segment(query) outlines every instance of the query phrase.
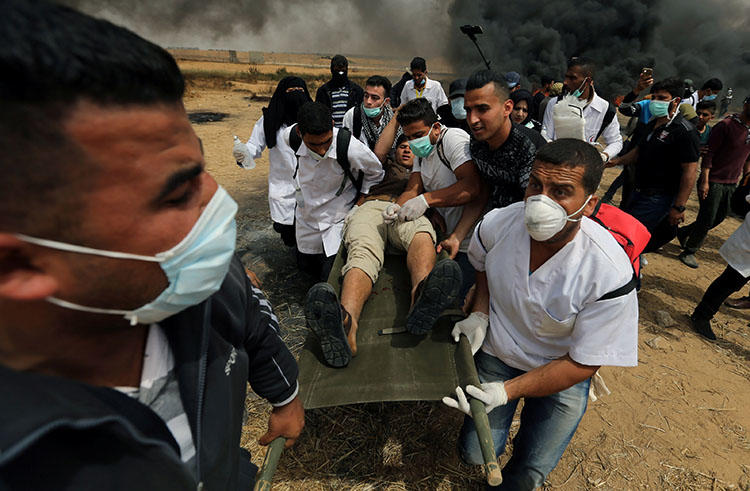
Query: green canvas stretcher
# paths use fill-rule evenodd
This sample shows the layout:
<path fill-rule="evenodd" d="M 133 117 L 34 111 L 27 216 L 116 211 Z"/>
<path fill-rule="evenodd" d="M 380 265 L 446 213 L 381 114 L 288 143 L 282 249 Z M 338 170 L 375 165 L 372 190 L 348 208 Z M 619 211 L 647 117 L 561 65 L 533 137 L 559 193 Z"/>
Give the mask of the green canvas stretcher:
<path fill-rule="evenodd" d="M 454 323 L 463 317 L 458 310 L 447 311 L 441 316 L 430 334 L 421 336 L 412 335 L 404 330 L 410 303 L 411 283 L 403 255 L 387 255 L 383 269 L 362 312 L 357 337 L 358 353 L 346 368 L 332 368 L 325 364 L 315 336 L 310 332 L 299 359 L 300 374 L 299 378 L 301 398 L 306 409 L 380 401 L 438 400 L 453 393 L 460 380 L 457 371 L 456 344 L 449 335 Z M 328 281 L 340 296 L 341 268 L 345 261 L 345 252 L 340 250 Z M 404 331 L 385 335 L 383 330 Z"/>
<path fill-rule="evenodd" d="M 410 304 L 411 283 L 404 256 L 386 255 L 384 266 L 361 315 L 357 337 L 358 353 L 346 368 L 332 368 L 325 364 L 316 337 L 310 332 L 299 358 L 299 370 L 300 395 L 305 409 L 309 409 L 368 402 L 397 401 L 439 400 L 446 396 L 454 396 L 456 386 L 480 385 L 468 340 L 462 335 L 459 343 L 455 343 L 450 334 L 455 323 L 464 317 L 460 310 L 445 310 L 430 333 L 422 336 L 415 336 L 405 331 L 405 324 Z M 500 485 L 502 480 L 484 406 L 480 401 L 470 398 L 470 409 L 476 425 L 485 465 L 487 481 L 492 486 Z M 341 288 L 341 269 L 345 262 L 345 250 L 341 247 L 328 280 L 339 296 Z M 383 330 L 404 331 L 385 335 Z"/>

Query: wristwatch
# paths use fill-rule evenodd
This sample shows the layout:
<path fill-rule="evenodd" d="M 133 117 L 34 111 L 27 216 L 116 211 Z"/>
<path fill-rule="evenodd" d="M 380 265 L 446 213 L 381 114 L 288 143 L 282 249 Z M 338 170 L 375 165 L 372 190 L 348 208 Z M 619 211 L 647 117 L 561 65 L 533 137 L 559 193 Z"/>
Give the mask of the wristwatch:
<path fill-rule="evenodd" d="M 685 211 L 685 206 L 673 205 L 672 208 L 673 208 L 679 212 L 681 213 Z"/>

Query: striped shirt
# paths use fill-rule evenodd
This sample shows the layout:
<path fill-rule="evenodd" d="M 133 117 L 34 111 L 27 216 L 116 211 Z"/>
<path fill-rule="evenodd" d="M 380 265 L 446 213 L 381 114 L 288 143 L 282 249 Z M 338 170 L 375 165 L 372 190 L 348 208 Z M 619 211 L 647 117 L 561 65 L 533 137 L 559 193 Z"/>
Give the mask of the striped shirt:
<path fill-rule="evenodd" d="M 342 127 L 344 116 L 348 108 L 348 102 L 349 90 L 346 86 L 341 88 L 332 90 L 331 92 L 332 110 L 332 115 L 336 129 Z"/>

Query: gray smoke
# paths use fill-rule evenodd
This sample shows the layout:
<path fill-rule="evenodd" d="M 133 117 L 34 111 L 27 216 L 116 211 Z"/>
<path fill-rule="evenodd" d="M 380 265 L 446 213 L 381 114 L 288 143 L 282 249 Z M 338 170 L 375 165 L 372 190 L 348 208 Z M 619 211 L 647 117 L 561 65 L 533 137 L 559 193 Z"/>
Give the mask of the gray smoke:
<path fill-rule="evenodd" d="M 528 81 L 538 82 L 541 76 L 548 75 L 559 81 L 564 73 L 567 59 L 572 56 L 586 56 L 595 60 L 599 68 L 595 77 L 597 90 L 606 96 L 611 97 L 631 91 L 642 67 L 653 67 L 656 80 L 672 76 L 692 79 L 698 86 L 709 78 L 719 77 L 727 87 L 735 89 L 735 99 L 744 98 L 750 88 L 750 2 L 745 0 L 571 0 L 476 0 L 455 2 L 450 11 L 454 26 L 451 34 L 450 55 L 461 72 L 468 73 L 483 66 L 474 46 L 457 28 L 463 24 L 480 24 L 486 33 L 479 37 L 480 44 L 497 72 L 518 71 Z"/>
<path fill-rule="evenodd" d="M 435 0 L 413 0 L 408 5 L 398 0 L 369 1 L 365 0 L 319 0 L 314 2 L 302 0 L 242 0 L 236 1 L 196 0 L 61 0 L 66 4 L 88 13 L 120 24 L 165 47 L 188 47 L 285 52 L 309 52 L 357 54 L 410 58 L 416 52 L 425 56 L 435 56 L 444 53 L 448 35 L 440 36 L 435 32 L 447 34 L 451 25 L 447 12 L 450 2 Z"/>

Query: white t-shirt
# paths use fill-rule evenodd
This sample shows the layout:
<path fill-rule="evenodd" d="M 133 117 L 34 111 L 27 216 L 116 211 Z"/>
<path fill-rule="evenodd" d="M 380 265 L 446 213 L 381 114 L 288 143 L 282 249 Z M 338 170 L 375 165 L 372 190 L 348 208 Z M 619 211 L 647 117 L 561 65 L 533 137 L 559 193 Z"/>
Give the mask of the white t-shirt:
<path fill-rule="evenodd" d="M 414 85 L 414 79 L 410 80 L 405 83 L 400 96 L 402 104 L 418 98 L 425 98 L 430 102 L 435 112 L 440 107 L 449 103 L 448 99 L 444 91 L 440 82 L 425 77 L 425 84 L 422 90 L 417 91 Z"/>
<path fill-rule="evenodd" d="M 470 136 L 460 128 L 447 128 L 441 125 L 442 143 L 442 148 L 446 159 L 450 165 L 450 169 L 441 160 L 438 153 L 438 142 L 426 158 L 415 158 L 412 173 L 420 172 L 425 192 L 431 192 L 448 187 L 456 183 L 457 179 L 454 173 L 457 168 L 468 161 L 472 160 L 470 152 Z M 448 234 L 452 232 L 460 221 L 463 210 L 463 206 L 435 208 L 445 219 Z M 472 235 L 468 234 L 460 248 L 460 252 L 466 252 Z"/>
<path fill-rule="evenodd" d="M 294 224 L 295 192 L 293 174 L 296 164 L 296 158 L 292 149 L 282 137 L 288 125 L 282 124 L 276 135 L 276 145 L 269 150 L 268 197 L 271 217 L 274 222 L 289 225 Z M 266 138 L 263 125 L 265 117 L 261 116 L 255 125 L 246 146 L 253 159 L 259 158 L 266 147 Z"/>
<path fill-rule="evenodd" d="M 524 223 L 525 202 L 520 202 L 489 212 L 475 229 L 469 250 L 469 260 L 478 271 L 486 271 L 490 295 L 489 328 L 481 349 L 512 367 L 527 371 L 546 364 L 567 354 L 576 362 L 586 365 L 637 366 L 638 304 L 635 290 L 623 296 L 599 301 L 602 296 L 627 284 L 633 277 L 633 269 L 625 252 L 607 230 L 585 217 L 575 237 L 530 275 L 530 238 Z"/>

